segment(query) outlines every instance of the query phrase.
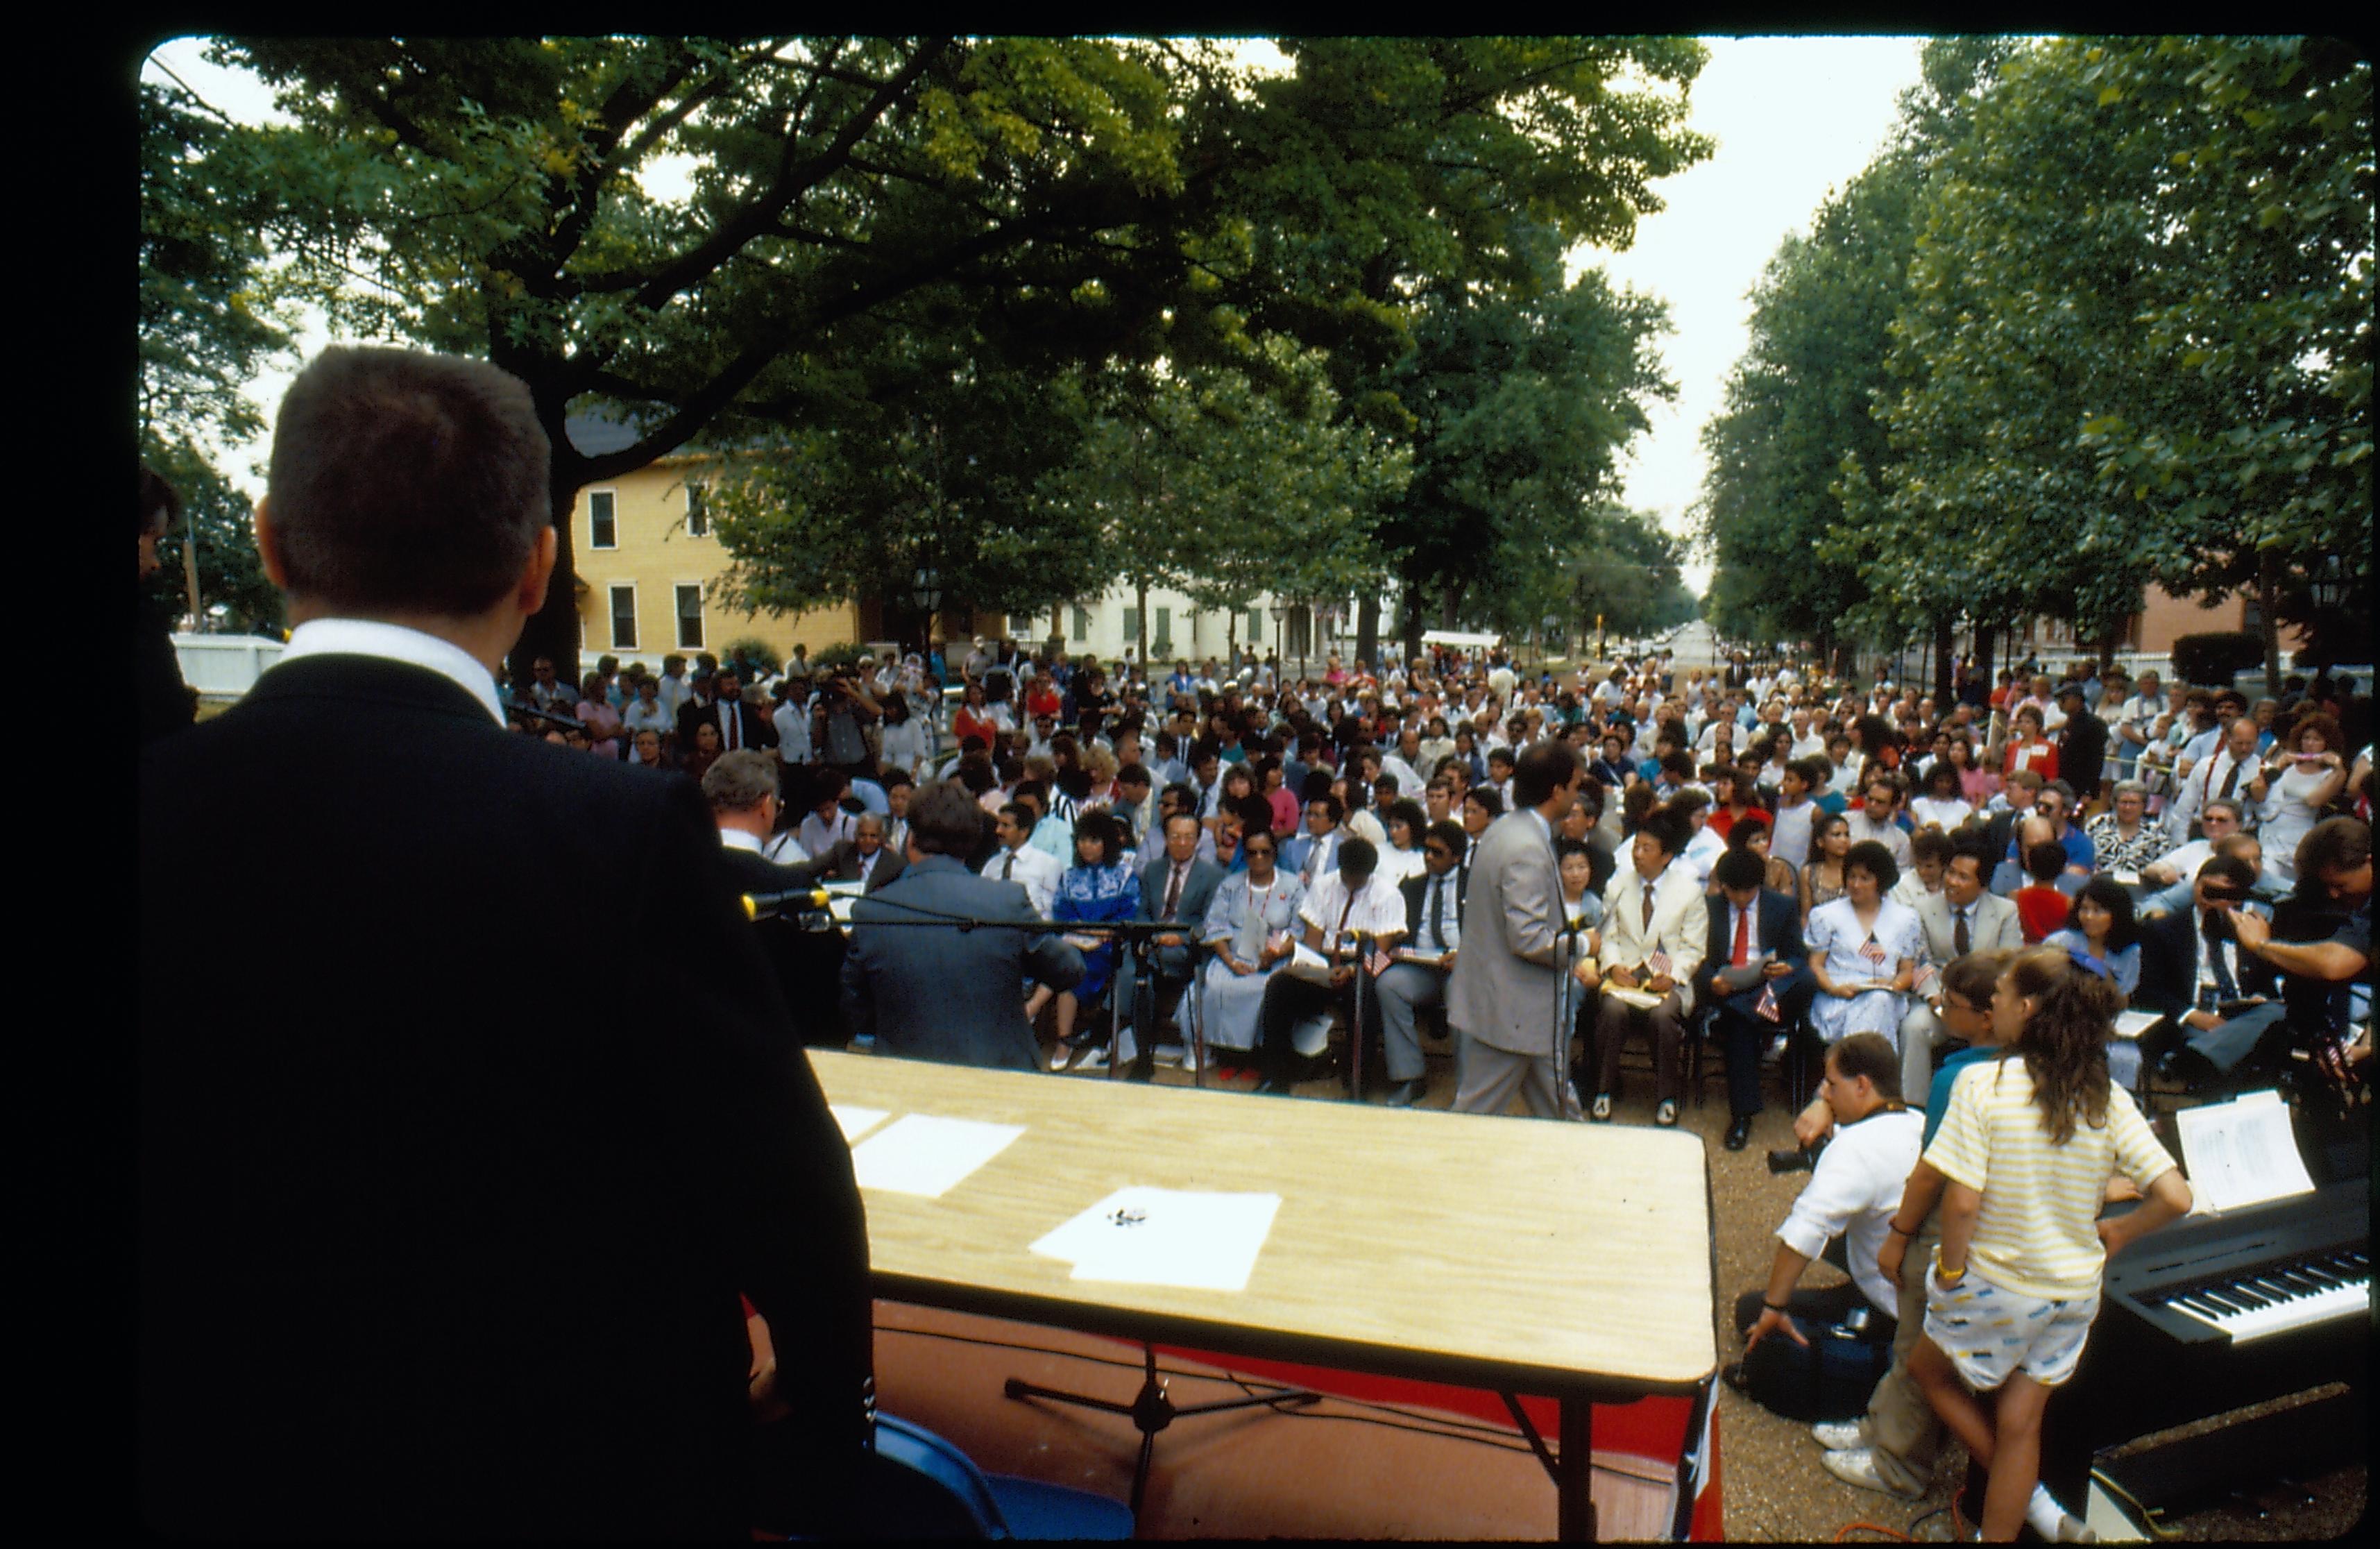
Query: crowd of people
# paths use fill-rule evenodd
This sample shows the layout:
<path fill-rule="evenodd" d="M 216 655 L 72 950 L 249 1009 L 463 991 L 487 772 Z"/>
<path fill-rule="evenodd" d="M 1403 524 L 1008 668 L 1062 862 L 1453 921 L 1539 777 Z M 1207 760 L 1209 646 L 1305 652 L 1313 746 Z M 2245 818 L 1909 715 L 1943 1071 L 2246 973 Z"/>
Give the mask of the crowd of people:
<path fill-rule="evenodd" d="M 2370 706 L 2349 681 L 2294 684 L 2280 701 L 2069 677 L 1935 702 L 1915 688 L 1845 686 L 1784 663 L 1681 671 L 1658 656 L 1558 677 L 1490 653 L 1287 676 L 1273 660 L 1151 671 L 979 643 L 960 656 L 815 665 L 710 659 L 504 681 L 503 659 L 544 600 L 555 553 L 545 437 L 523 384 L 483 362 L 335 348 L 308 365 L 282 405 L 257 546 L 297 625 L 285 653 L 237 707 L 200 726 L 164 716 L 140 763 L 140 1489 L 150 1526 L 187 1533 L 747 1536 L 754 1524 L 832 1536 L 868 1510 L 872 1401 L 866 1216 L 844 1139 L 798 1043 L 1030 1071 L 1108 1058 L 1147 1079 L 1168 1045 L 1247 1065 L 1273 1094 L 1330 1071 L 1337 1020 L 1397 1104 L 1426 1092 L 1426 1013 L 1454 1040 L 1458 1111 L 1615 1121 L 1627 1042 L 1652 1046 L 1655 1126 L 1677 1123 L 1686 1038 L 1722 1046 L 1735 1150 L 1761 1108 L 1761 1064 L 1797 1038 L 1825 1049 L 1821 1092 L 1792 1125 L 1815 1163 L 1765 1286 L 1738 1307 L 1745 1384 L 1840 1325 L 1875 1349 L 1861 1414 L 1819 1419 L 1828 1470 L 1867 1488 L 1913 1494 L 1947 1431 L 1988 1471 L 1985 1535 L 2073 1529 L 2035 1479 L 2045 1396 L 2077 1370 L 2108 1255 L 2191 1203 L 2134 1094 L 2154 1078 L 2205 1087 L 2306 1055 L 2325 1092 L 2361 1092 L 2369 1054 Z M 673 970 L 623 975 L 598 1018 L 522 1018 L 523 971 L 624 933 Z M 273 884 L 237 921 L 191 916 L 189 888 L 261 872 Z M 322 838 L 361 804 L 384 837 L 368 868 Z M 173 496 L 144 470 L 140 524 L 144 575 Z M 1834 1241 L 1852 1286 L 1803 1293 L 1801 1275 Z M 355 941 L 408 965 L 357 994 Z M 2159 1036 L 2114 1037 L 2127 1006 L 2156 1014 Z M 823 902 L 853 891 L 848 944 Z"/>

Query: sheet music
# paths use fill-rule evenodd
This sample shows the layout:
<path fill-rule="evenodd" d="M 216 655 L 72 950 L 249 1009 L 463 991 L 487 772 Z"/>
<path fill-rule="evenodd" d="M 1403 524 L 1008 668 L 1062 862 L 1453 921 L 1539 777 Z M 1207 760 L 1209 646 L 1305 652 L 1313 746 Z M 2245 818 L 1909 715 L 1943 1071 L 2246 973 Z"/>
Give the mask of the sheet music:
<path fill-rule="evenodd" d="M 2313 1187 L 2294 1140 L 2289 1110 L 2277 1090 L 2244 1093 L 2233 1101 L 2180 1110 L 2176 1116 L 2183 1155 L 2182 1163 L 2193 1194 L 2192 1214 L 2211 1214 L 2313 1191 Z"/>
<path fill-rule="evenodd" d="M 1234 1292 L 1243 1290 L 1281 1202 L 1279 1194 L 1173 1190 L 1143 1186 L 1121 1188 L 1032 1244 L 1030 1251 L 1073 1262 L 1073 1280 L 1169 1286 Z"/>
<path fill-rule="evenodd" d="M 1281 971 L 1314 982 L 1328 985 L 1330 982 L 1330 965 L 1320 953 L 1301 941 L 1294 945 L 1292 956 L 1281 965 Z"/>

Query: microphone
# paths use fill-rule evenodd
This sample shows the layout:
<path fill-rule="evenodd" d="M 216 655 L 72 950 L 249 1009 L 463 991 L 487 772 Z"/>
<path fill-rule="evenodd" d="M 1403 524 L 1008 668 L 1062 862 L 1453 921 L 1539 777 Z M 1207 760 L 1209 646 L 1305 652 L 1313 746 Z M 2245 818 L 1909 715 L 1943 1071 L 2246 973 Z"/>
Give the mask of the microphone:
<path fill-rule="evenodd" d="M 748 920 L 753 921 L 776 917 L 790 910 L 827 909 L 832 895 L 822 887 L 742 895 L 740 901 Z"/>

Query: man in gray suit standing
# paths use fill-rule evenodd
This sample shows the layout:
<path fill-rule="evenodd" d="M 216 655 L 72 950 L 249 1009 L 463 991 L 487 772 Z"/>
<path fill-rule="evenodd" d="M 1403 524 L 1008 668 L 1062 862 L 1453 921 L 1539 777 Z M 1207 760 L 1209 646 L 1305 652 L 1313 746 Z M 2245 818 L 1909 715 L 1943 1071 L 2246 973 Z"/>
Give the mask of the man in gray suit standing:
<path fill-rule="evenodd" d="M 854 928 L 842 975 L 843 1004 L 852 1035 L 873 1034 L 881 1055 L 1028 1071 L 1041 1069 L 1037 1043 L 1023 1012 L 1026 977 L 1062 991 L 1080 982 L 1086 970 L 1082 957 L 1035 914 L 1023 884 L 976 876 L 965 860 L 981 839 L 980 807 L 963 789 L 945 782 L 917 799 L 911 807 L 906 866 L 898 877 L 855 903 Z M 962 928 L 970 921 L 1014 921 L 1014 928 Z M 948 926 L 908 923 L 948 919 Z"/>
<path fill-rule="evenodd" d="M 1501 1114 L 1516 1088 L 1523 1092 L 1534 1117 L 1578 1117 L 1576 1097 L 1566 1090 L 1568 1029 L 1555 1030 L 1560 973 L 1555 959 L 1563 916 L 1552 824 L 1569 810 L 1584 775 L 1584 765 L 1570 743 L 1550 739 L 1529 746 L 1516 763 L 1512 783 L 1515 810 L 1498 819 L 1479 842 L 1469 878 L 1462 945 L 1447 991 L 1448 1018 L 1458 1045 L 1458 1090 L 1452 1106 L 1459 1113 Z"/>
<path fill-rule="evenodd" d="M 1935 1044 L 1948 1035 L 1939 1012 L 1943 994 L 1939 970 L 1970 952 L 2013 951 L 2025 945 L 2016 905 L 1985 890 L 1992 861 L 1982 847 L 1968 841 L 1958 845 L 1946 866 L 1942 891 L 1926 896 L 1917 907 L 1923 942 L 1918 987 L 1923 993 L 1904 1016 L 1900 1031 L 1904 1092 L 1922 1093 L 1930 1089 Z"/>

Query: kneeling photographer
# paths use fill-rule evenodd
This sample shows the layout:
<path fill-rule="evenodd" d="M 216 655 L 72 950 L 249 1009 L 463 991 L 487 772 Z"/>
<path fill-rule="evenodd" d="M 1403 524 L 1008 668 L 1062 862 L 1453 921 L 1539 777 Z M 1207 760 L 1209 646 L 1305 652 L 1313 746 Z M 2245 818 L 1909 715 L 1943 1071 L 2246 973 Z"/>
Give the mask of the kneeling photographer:
<path fill-rule="evenodd" d="M 1871 1031 L 1843 1037 L 1828 1054 L 1822 1092 L 1835 1118 L 1835 1138 L 1816 1158 L 1812 1177 L 1777 1233 L 1779 1244 L 1767 1285 L 1739 1299 L 1734 1322 L 1747 1342 L 1743 1359 L 1730 1377 L 1745 1394 L 1779 1414 L 1804 1420 L 1850 1418 L 1864 1412 L 1871 1393 L 1890 1365 L 1899 1299 L 1895 1285 L 1876 1267 L 1876 1256 L 1921 1150 L 1922 1115 L 1906 1110 L 1901 1099 L 1899 1055 L 1890 1040 Z M 1836 1238 L 1843 1238 L 1852 1282 L 1824 1290 L 1796 1289 L 1806 1266 Z"/>

